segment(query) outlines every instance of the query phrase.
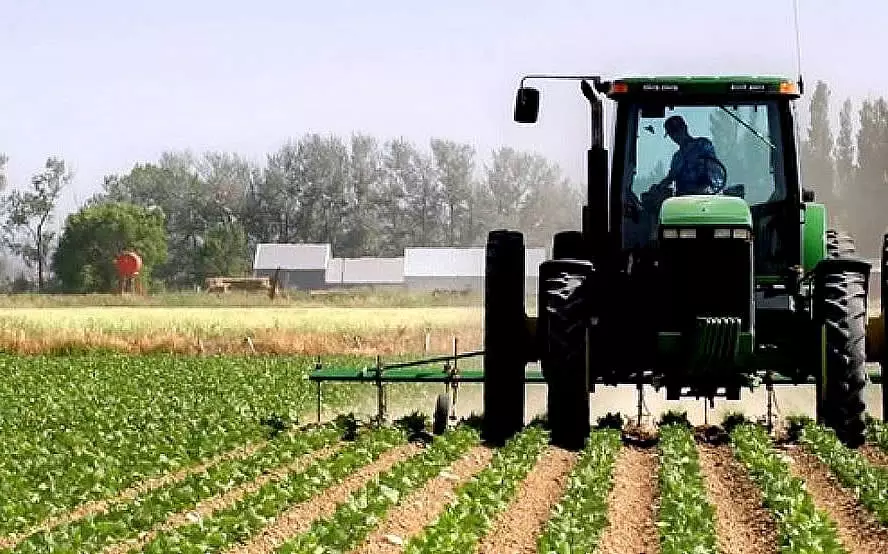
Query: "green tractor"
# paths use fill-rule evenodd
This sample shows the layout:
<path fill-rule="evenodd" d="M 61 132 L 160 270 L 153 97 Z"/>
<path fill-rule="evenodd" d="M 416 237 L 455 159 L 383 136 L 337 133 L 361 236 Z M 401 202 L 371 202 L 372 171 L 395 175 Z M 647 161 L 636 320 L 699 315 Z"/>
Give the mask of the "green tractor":
<path fill-rule="evenodd" d="M 539 361 L 548 391 L 548 416 L 553 444 L 572 449 L 582 448 L 590 431 L 590 394 L 598 386 L 629 384 L 665 389 L 669 401 L 684 397 L 740 399 L 741 390 L 765 383 L 816 384 L 817 417 L 852 448 L 865 442 L 865 406 L 862 394 L 868 379 L 865 361 L 884 358 L 884 315 L 868 320 L 867 308 L 870 264 L 854 257 L 853 242 L 828 227 L 826 210 L 800 182 L 793 106 L 801 94 L 801 81 L 767 77 L 667 77 L 603 80 L 597 77 L 525 76 L 516 95 L 515 122 L 526 124 L 537 122 L 541 93 L 524 85 L 531 78 L 576 79 L 591 108 L 591 146 L 588 152 L 588 197 L 582 209 L 582 231 L 563 231 L 554 236 L 552 258 L 540 265 L 537 318 L 525 314 L 524 240 L 520 233 L 507 230 L 490 231 L 486 248 L 484 339 L 484 439 L 500 444 L 523 427 L 525 365 Z M 604 144 L 606 109 L 615 115 L 610 153 Z"/>

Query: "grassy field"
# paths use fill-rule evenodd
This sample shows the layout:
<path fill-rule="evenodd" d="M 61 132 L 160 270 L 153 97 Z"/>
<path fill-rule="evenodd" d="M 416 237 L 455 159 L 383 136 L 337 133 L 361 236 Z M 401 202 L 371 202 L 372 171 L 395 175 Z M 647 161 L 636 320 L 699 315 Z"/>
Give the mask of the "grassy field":
<path fill-rule="evenodd" d="M 248 336 L 257 352 L 297 354 L 386 354 L 449 351 L 453 337 L 458 337 L 463 348 L 477 348 L 481 342 L 482 311 L 478 299 L 424 295 L 387 295 L 354 293 L 345 295 L 303 296 L 272 300 L 260 295 L 230 295 L 222 296 L 191 294 L 130 297 L 103 295 L 79 296 L 5 296 L 0 302 L 0 349 L 13 353 L 69 352 L 87 349 L 104 349 L 124 352 L 227 353 L 249 352 Z"/>

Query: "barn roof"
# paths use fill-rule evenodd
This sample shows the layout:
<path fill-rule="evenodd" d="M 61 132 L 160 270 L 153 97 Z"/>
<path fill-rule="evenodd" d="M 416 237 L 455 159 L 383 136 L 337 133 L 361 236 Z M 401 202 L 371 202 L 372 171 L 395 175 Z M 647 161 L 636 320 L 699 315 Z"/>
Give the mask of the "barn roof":
<path fill-rule="evenodd" d="M 433 247 L 431 248 L 405 248 L 404 273 L 405 278 L 418 277 L 483 277 L 485 273 L 485 247 L 461 248 Z M 525 271 L 527 277 L 537 277 L 539 273 L 539 266 L 546 258 L 545 248 L 526 248 L 525 253 Z"/>
<path fill-rule="evenodd" d="M 331 256 L 331 248 L 329 244 L 274 244 L 266 243 L 257 245 L 253 266 L 253 270 L 273 270 L 279 268 L 283 270 L 326 270 Z"/>
<path fill-rule="evenodd" d="M 328 284 L 396 284 L 403 283 L 404 279 L 404 257 L 390 258 L 384 258 L 362 257 L 363 258 L 332 258 L 327 269 L 325 279 Z"/>

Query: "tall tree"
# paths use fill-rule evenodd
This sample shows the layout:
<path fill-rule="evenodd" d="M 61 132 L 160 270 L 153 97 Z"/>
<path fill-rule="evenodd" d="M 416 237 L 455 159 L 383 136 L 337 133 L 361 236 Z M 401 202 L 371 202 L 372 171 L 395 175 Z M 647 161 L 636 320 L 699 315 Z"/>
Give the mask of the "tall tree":
<path fill-rule="evenodd" d="M 813 189 L 819 201 L 823 202 L 829 210 L 837 210 L 836 195 L 834 188 L 835 178 L 835 162 L 833 157 L 834 143 L 829 121 L 830 117 L 829 106 L 831 93 L 827 85 L 822 81 L 817 81 L 810 101 L 809 110 L 810 117 L 806 138 L 802 145 L 801 162 L 805 185 Z"/>
<path fill-rule="evenodd" d="M 529 175 L 534 162 L 531 156 L 520 152 L 510 147 L 503 147 L 492 152 L 490 161 L 486 168 L 486 175 L 483 183 L 484 191 L 484 212 L 485 222 L 489 228 L 517 228 L 519 223 L 518 216 L 530 193 L 533 183 L 525 177 Z"/>
<path fill-rule="evenodd" d="M 432 139 L 431 148 L 445 203 L 445 244 L 452 246 L 465 246 L 471 243 L 474 237 L 471 227 L 471 218 L 473 186 L 473 177 L 475 169 L 475 149 L 469 145 L 441 139 Z"/>
<path fill-rule="evenodd" d="M 153 268 L 165 262 L 167 255 L 167 238 L 164 226 L 164 218 L 160 209 L 149 209 L 128 203 L 104 202 L 87 206 L 67 218 L 64 230 L 52 259 L 52 267 L 64 290 L 78 293 L 111 291 L 115 288 L 117 276 L 114 260 L 117 255 L 126 250 L 134 250 L 144 262 L 141 274 L 142 279 L 149 279 Z"/>
<path fill-rule="evenodd" d="M 7 182 L 6 169 L 6 165 L 8 161 L 8 157 L 4 154 L 0 154 L 0 191 L 6 188 Z"/>
<path fill-rule="evenodd" d="M 379 215 L 381 226 L 382 244 L 379 252 L 385 256 L 400 256 L 404 248 L 411 245 L 411 234 L 408 203 L 408 181 L 412 179 L 411 164 L 416 155 L 414 146 L 404 139 L 395 139 L 385 144 L 382 167 L 382 180 L 378 197 Z"/>
<path fill-rule="evenodd" d="M 366 256 L 380 249 L 378 211 L 376 206 L 382 179 L 382 160 L 377 140 L 370 136 L 355 133 L 351 138 L 349 177 L 351 188 L 351 201 L 348 206 L 346 221 L 338 255 L 345 256 Z"/>
<path fill-rule="evenodd" d="M 880 236 L 885 232 L 888 221 L 884 208 L 888 203 L 888 102 L 883 98 L 864 101 L 860 109 L 860 126 L 857 136 L 857 145 L 858 161 L 854 189 L 856 193 L 846 199 L 850 201 L 849 210 L 855 214 L 853 229 L 859 251 L 870 258 L 880 256 Z"/>
<path fill-rule="evenodd" d="M 836 216 L 842 226 L 847 228 L 849 223 L 848 219 L 848 202 L 856 193 L 854 188 L 855 174 L 855 149 L 852 126 L 852 104 L 850 99 L 846 99 L 842 106 L 839 116 L 839 132 L 837 137 L 834 156 L 836 168 Z"/>
<path fill-rule="evenodd" d="M 235 221 L 230 223 L 218 223 L 209 228 L 206 233 L 198 256 L 198 278 L 202 280 L 208 277 L 225 276 L 239 277 L 246 275 L 250 268 L 250 264 L 246 233 L 241 225 Z"/>
<path fill-rule="evenodd" d="M 29 189 L 12 191 L 5 199 L 7 215 L 5 226 L 5 238 L 7 246 L 17 255 L 21 256 L 28 266 L 37 270 L 37 291 L 44 289 L 45 279 L 45 267 L 51 245 L 56 233 L 48 228 L 53 220 L 53 214 L 63 187 L 71 181 L 71 174 L 66 171 L 64 160 L 51 157 L 46 161 L 44 170 L 32 176 Z"/>

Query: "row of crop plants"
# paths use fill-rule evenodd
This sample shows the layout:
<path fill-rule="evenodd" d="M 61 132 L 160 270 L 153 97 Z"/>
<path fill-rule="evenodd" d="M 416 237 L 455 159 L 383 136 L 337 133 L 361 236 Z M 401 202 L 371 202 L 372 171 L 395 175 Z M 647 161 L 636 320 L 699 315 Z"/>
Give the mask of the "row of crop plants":
<path fill-rule="evenodd" d="M 235 487 L 249 483 L 272 470 L 288 464 L 307 454 L 338 443 L 345 430 L 334 424 L 328 424 L 313 430 L 283 434 L 246 458 L 228 460 L 209 467 L 203 472 L 193 474 L 181 480 L 141 494 L 131 500 L 114 503 L 104 513 L 70 522 L 32 535 L 5 552 L 28 553 L 57 551 L 78 552 L 98 552 L 109 545 L 137 537 L 140 533 L 150 531 L 173 515 L 194 508 L 201 502 Z"/>
<path fill-rule="evenodd" d="M 246 458 L 229 460 L 128 501 L 114 504 L 106 512 L 34 534 L 6 552 L 97 552 L 156 528 L 170 516 L 194 508 L 198 503 L 327 446 L 337 445 L 333 453 L 302 470 L 271 481 L 231 505 L 196 523 L 160 532 L 144 549 L 149 552 L 217 552 L 249 539 L 290 506 L 307 501 L 408 439 L 403 429 L 389 427 L 375 428 L 341 442 L 343 427 L 331 423 L 311 430 L 282 434 Z M 437 438 L 421 453 L 400 462 L 355 493 L 329 517 L 315 522 L 308 531 L 284 543 L 277 552 L 318 554 L 347 551 L 360 543 L 392 508 L 480 442 L 476 430 L 463 425 Z M 489 465 L 456 491 L 457 500 L 405 546 L 409 553 L 471 551 L 488 530 L 493 518 L 506 508 L 548 443 L 548 434 L 541 426 L 530 426 L 497 451 Z M 745 465 L 777 523 L 781 552 L 843 552 L 833 522 L 815 507 L 801 480 L 792 476 L 786 461 L 774 448 L 770 437 L 761 427 L 744 423 L 731 431 L 731 443 L 736 457 Z M 707 498 L 693 434 L 687 425 L 674 423 L 660 426 L 658 476 L 659 493 L 658 526 L 661 550 L 665 554 L 683 552 L 716 552 L 715 513 Z M 565 493 L 553 509 L 538 542 L 539 552 L 552 553 L 594 550 L 608 521 L 607 497 L 611 489 L 615 461 L 622 444 L 619 430 L 595 429 L 569 477 Z M 830 430 L 807 424 L 801 434 L 801 443 L 857 492 L 859 500 L 885 523 L 888 476 L 883 468 L 871 467 L 859 454 L 842 446 Z"/>
<path fill-rule="evenodd" d="M 774 448 L 772 440 L 764 428 L 750 424 L 737 425 L 731 434 L 732 445 L 736 456 L 746 467 L 750 476 L 761 492 L 764 503 L 774 518 L 777 528 L 781 553 L 801 553 L 817 552 L 825 554 L 841 553 L 845 552 L 839 541 L 835 524 L 825 513 L 817 509 L 802 480 L 793 476 L 787 459 Z"/>
<path fill-rule="evenodd" d="M 66 357 L 40 356 L 27 358 L 0 356 L 0 537 L 26 531 L 40 521 L 66 511 L 85 501 L 107 498 L 147 478 L 174 471 L 251 442 L 261 441 L 282 425 L 288 425 L 300 415 L 311 411 L 314 390 L 304 378 L 311 367 L 309 359 L 252 357 L 179 358 L 172 356 L 131 356 L 98 354 Z M 332 403 L 345 402 L 342 390 L 332 386 L 325 399 Z"/>
<path fill-rule="evenodd" d="M 833 430 L 808 423 L 801 432 L 800 441 L 806 450 L 815 456 L 837 476 L 840 482 L 851 490 L 861 504 L 868 510 L 884 525 L 888 525 L 888 468 L 870 464 L 861 453 L 842 444 Z"/>

